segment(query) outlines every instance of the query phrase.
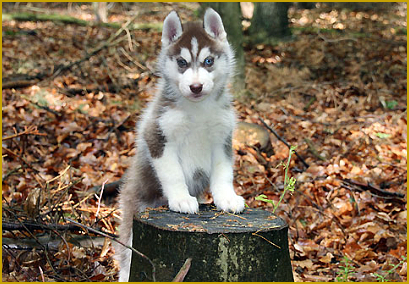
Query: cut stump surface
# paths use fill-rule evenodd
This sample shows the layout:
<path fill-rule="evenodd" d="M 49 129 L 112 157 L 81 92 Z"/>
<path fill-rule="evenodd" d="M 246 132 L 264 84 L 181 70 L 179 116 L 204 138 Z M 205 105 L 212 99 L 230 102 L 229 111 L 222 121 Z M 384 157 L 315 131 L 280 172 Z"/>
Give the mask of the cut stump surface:
<path fill-rule="evenodd" d="M 157 281 L 171 281 L 177 274 L 187 258 L 192 258 L 191 266 L 184 281 L 293 281 L 292 271 L 288 248 L 288 227 L 284 220 L 267 211 L 259 209 L 246 209 L 242 214 L 235 214 L 218 211 L 213 205 L 201 205 L 199 214 L 183 214 L 170 211 L 164 208 L 151 209 L 138 214 L 134 220 L 133 235 L 133 247 L 143 253 L 155 263 Z M 133 253 L 131 268 L 130 281 L 152 281 L 152 267 L 147 260 Z"/>

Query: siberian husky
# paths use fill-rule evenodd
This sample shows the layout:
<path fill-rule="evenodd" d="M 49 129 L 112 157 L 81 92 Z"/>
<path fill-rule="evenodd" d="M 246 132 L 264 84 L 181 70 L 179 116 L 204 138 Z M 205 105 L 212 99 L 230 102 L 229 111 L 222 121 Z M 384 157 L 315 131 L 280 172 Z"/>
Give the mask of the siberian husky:
<path fill-rule="evenodd" d="M 219 210 L 235 212 L 244 211 L 244 199 L 236 194 L 233 187 L 233 168 L 232 135 L 235 124 L 235 115 L 231 103 L 231 96 L 226 86 L 233 74 L 234 64 L 234 53 L 227 40 L 221 16 L 209 7 L 205 13 L 203 23 L 187 23 L 182 25 L 177 13 L 173 11 L 165 18 L 162 33 L 162 47 L 158 60 L 158 71 L 160 76 L 157 93 L 142 115 L 137 126 L 136 153 L 125 175 L 124 183 L 120 191 L 119 204 L 123 219 L 119 227 L 120 241 L 132 246 L 132 227 L 134 214 L 143 210 L 147 207 L 155 207 L 168 204 L 170 210 L 182 213 L 197 213 L 204 191 L 210 190 L 215 204 Z M 120 247 L 118 254 L 120 265 L 119 281 L 128 281 L 130 270 L 131 250 Z"/>

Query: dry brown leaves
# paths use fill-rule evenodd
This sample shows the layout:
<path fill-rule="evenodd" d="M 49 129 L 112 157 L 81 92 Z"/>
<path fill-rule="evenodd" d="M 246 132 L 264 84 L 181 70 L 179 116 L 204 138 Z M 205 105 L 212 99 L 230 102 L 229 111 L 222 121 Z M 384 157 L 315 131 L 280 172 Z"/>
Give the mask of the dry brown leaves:
<path fill-rule="evenodd" d="M 401 12 L 393 9 L 385 13 L 372 12 L 336 12 L 323 8 L 311 10 L 291 10 L 292 26 L 298 28 L 295 40 L 273 47 L 261 45 L 246 51 L 247 67 L 247 87 L 252 95 L 235 103 L 239 120 L 260 125 L 260 116 L 297 150 L 311 166 L 307 170 L 295 156 L 291 161 L 290 172 L 297 180 L 296 192 L 287 196 L 276 212 L 289 223 L 290 249 L 295 278 L 300 281 L 334 281 L 346 255 L 355 269 L 349 281 L 375 281 L 374 273 L 383 274 L 407 254 L 406 161 L 407 157 L 406 102 L 406 42 L 406 35 L 400 31 L 407 23 Z M 116 233 L 117 218 L 116 204 L 109 204 L 107 200 L 97 201 L 101 184 L 117 181 L 122 175 L 133 152 L 133 128 L 138 114 L 154 91 L 155 78 L 150 71 L 153 67 L 161 36 L 155 31 L 132 31 L 131 38 L 103 51 L 91 59 L 50 81 L 42 81 L 28 88 L 3 90 L 3 222 L 39 223 L 51 228 L 53 224 L 70 225 L 63 218 L 68 217 L 88 226 L 109 233 Z M 9 281 L 115 281 L 118 267 L 113 261 L 113 247 L 107 240 L 97 238 L 92 246 L 83 242 L 83 236 L 92 235 L 79 228 L 62 230 L 31 230 L 32 236 L 25 230 L 3 231 L 3 239 L 13 240 L 17 246 L 3 245 L 3 279 Z M 108 28 L 84 27 L 65 25 L 63 34 L 60 26 L 50 22 L 3 22 L 3 78 L 18 73 L 30 74 L 49 73 L 60 64 L 76 61 L 109 37 L 113 31 Z M 270 134 L 275 154 L 268 156 L 256 146 L 234 141 L 235 159 L 235 187 L 250 207 L 272 207 L 254 199 L 257 195 L 264 194 L 277 202 L 283 189 L 284 171 L 279 164 L 288 157 L 288 148 Z M 135 4 L 134 9 L 149 9 L 151 13 L 141 13 L 140 21 L 160 21 L 176 4 L 142 4 Z M 398 267 L 389 280 L 406 281 L 406 263 Z M 128 8 L 117 4 L 112 11 L 112 20 L 123 20 Z M 376 194 L 371 188 L 402 194 L 404 198 Z M 45 9 L 66 9 L 62 4 L 38 4 Z M 79 4 L 74 7 L 84 15 L 91 11 L 88 5 Z M 186 19 L 192 17 L 192 11 L 184 5 L 181 13 Z M 34 243 L 27 245 L 26 240 L 34 237 Z M 36 35 L 24 32 L 34 30 Z"/>
<path fill-rule="evenodd" d="M 407 155 L 406 84 L 406 35 L 388 34 L 378 27 L 385 24 L 385 16 L 376 16 L 375 12 L 360 13 L 344 12 L 336 17 L 322 11 L 318 17 L 317 12 L 304 10 L 301 14 L 294 13 L 294 21 L 303 20 L 305 24 L 318 18 L 322 22 L 328 17 L 334 24 L 343 25 L 344 33 L 326 33 L 319 37 L 315 33 L 301 32 L 294 41 L 275 47 L 260 46 L 248 53 L 248 89 L 257 94 L 249 105 L 237 105 L 242 120 L 259 124 L 260 116 L 292 145 L 297 145 L 297 150 L 311 166 L 307 170 L 296 157 L 291 164 L 292 174 L 297 180 L 297 191 L 291 196 L 287 196 L 279 214 L 290 224 L 290 242 L 295 278 L 301 281 L 334 281 L 339 272 L 343 255 L 352 260 L 353 272 L 349 277 L 349 281 L 376 281 L 375 273 L 383 275 L 389 280 L 406 281 L 406 263 L 398 268 L 393 276 L 385 273 L 407 254 L 406 161 Z M 288 156 L 288 148 L 271 135 L 276 154 L 270 157 L 240 144 L 238 151 L 245 154 L 236 160 L 237 173 L 236 178 L 238 191 L 246 197 L 250 206 L 272 206 L 253 199 L 262 193 L 277 202 L 282 191 L 284 171 L 278 164 Z M 352 186 L 345 182 L 349 179 L 361 184 L 373 186 L 392 193 L 400 193 L 403 198 L 380 196 L 366 187 Z M 358 37 L 353 30 L 357 26 L 371 34 L 366 37 Z"/>

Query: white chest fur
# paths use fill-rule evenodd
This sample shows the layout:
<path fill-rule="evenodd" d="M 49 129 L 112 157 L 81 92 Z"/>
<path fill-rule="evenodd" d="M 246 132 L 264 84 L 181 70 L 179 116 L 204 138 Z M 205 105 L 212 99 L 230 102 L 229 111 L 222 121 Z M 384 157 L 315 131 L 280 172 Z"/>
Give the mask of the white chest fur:
<path fill-rule="evenodd" d="M 198 169 L 202 170 L 206 175 L 210 175 L 213 160 L 214 150 L 218 145 L 224 145 L 232 142 L 228 140 L 233 130 L 235 122 L 234 112 L 230 107 L 220 106 L 217 101 L 209 97 L 209 101 L 204 101 L 197 104 L 186 102 L 178 107 L 169 109 L 159 118 L 159 123 L 169 144 L 173 144 L 175 149 L 185 177 L 188 183 Z"/>
<path fill-rule="evenodd" d="M 234 127 L 235 121 L 234 112 L 230 106 L 221 105 L 212 98 L 199 103 L 193 103 L 185 100 L 174 107 L 168 109 L 158 118 L 159 124 L 169 142 L 181 144 L 188 144 L 191 146 L 204 144 L 224 143 L 226 136 L 230 134 Z"/>

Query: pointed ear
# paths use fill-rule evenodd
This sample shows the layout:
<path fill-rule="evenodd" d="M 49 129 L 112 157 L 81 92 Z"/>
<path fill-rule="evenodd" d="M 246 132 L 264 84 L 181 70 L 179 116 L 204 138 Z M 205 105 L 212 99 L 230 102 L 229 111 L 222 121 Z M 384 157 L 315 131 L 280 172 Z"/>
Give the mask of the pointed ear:
<path fill-rule="evenodd" d="M 223 25 L 222 20 L 219 14 L 211 8 L 208 8 L 205 13 L 204 18 L 204 23 L 203 21 L 205 31 L 212 37 L 223 41 L 224 40 L 226 39 L 226 33 Z"/>
<path fill-rule="evenodd" d="M 162 44 L 163 46 L 167 46 L 178 39 L 181 35 L 183 31 L 182 28 L 181 22 L 179 17 L 175 11 L 171 11 L 165 19 L 164 21 L 162 33 Z"/>

